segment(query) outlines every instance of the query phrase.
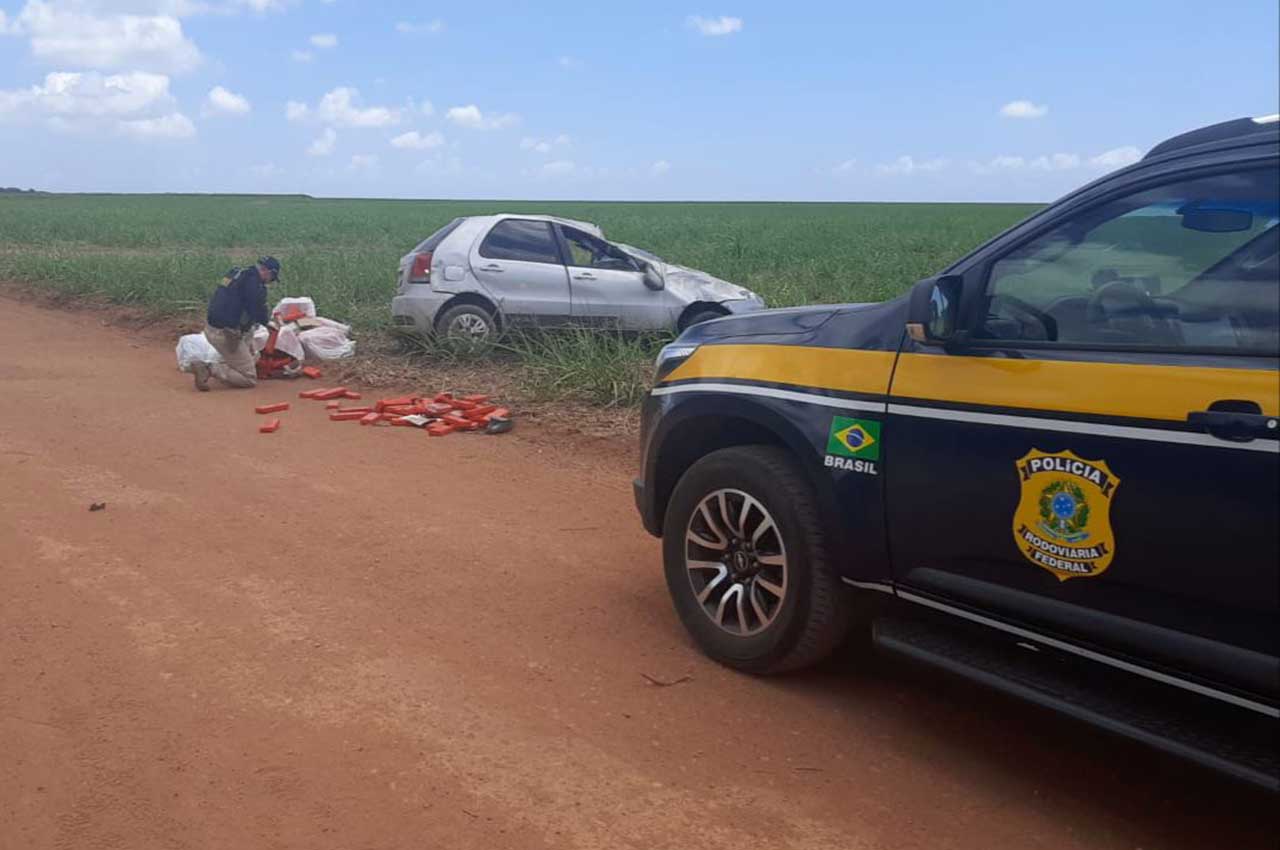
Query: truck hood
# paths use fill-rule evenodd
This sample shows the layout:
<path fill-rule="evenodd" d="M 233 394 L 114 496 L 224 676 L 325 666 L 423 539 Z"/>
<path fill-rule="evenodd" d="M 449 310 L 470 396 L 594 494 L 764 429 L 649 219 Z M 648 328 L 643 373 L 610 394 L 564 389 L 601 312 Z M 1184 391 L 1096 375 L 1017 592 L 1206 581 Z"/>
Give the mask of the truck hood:
<path fill-rule="evenodd" d="M 701 323 L 691 327 L 680 336 L 680 342 L 697 343 L 723 340 L 727 338 L 747 338 L 781 336 L 810 333 L 818 329 L 838 313 L 858 305 L 821 305 L 795 308 L 763 310 L 744 315 L 734 315 Z"/>

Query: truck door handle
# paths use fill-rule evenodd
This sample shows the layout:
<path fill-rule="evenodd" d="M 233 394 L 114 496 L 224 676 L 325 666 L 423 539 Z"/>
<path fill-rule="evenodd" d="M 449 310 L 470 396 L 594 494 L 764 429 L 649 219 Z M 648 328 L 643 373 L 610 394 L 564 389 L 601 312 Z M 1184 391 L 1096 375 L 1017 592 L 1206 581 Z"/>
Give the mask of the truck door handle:
<path fill-rule="evenodd" d="M 575 279 L 584 280 L 596 280 L 595 276 L 589 273 L 582 273 L 573 275 Z"/>
<path fill-rule="evenodd" d="M 1280 422 L 1277 417 L 1262 414 L 1260 406 L 1255 402 L 1230 400 L 1215 402 L 1207 410 L 1190 412 L 1187 417 L 1187 423 L 1194 428 L 1208 433 L 1221 439 L 1237 442 L 1247 442 L 1256 438 L 1271 439 L 1280 439 Z"/>
<path fill-rule="evenodd" d="M 481 266 L 481 270 L 493 272 L 503 272 L 504 268 L 498 265 L 494 264 L 490 264 L 482 267 Z"/>

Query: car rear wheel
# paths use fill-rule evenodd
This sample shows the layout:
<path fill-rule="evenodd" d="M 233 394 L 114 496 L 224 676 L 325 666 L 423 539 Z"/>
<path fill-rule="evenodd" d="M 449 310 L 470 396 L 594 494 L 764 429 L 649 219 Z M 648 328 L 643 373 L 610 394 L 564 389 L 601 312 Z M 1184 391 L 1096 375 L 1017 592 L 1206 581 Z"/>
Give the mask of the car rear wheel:
<path fill-rule="evenodd" d="M 783 450 L 765 445 L 722 449 L 701 459 L 683 475 L 672 495 L 664 521 L 664 564 L 666 580 L 678 615 L 701 649 L 720 663 L 751 673 L 774 673 L 806 667 L 822 659 L 840 644 L 849 630 L 851 603 L 831 565 L 813 492 L 793 460 Z"/>
<path fill-rule="evenodd" d="M 474 304 L 462 304 L 453 307 L 444 312 L 437 322 L 437 332 L 447 340 L 476 345 L 488 344 L 496 335 L 496 324 L 493 314 L 481 306 Z"/>

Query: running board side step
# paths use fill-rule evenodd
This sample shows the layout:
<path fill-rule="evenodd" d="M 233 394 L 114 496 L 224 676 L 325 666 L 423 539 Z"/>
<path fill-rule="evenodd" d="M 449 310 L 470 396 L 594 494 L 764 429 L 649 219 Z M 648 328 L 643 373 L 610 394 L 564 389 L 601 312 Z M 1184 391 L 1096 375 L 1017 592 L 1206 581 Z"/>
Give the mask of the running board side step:
<path fill-rule="evenodd" d="M 1276 720 L 1193 696 L 1171 687 L 1145 681 L 1053 652 L 1045 652 L 986 629 L 937 621 L 932 618 L 880 617 L 873 622 L 873 642 L 883 650 L 930 665 L 1070 716 L 1074 718 L 1276 792 L 1280 790 L 1280 756 L 1277 749 L 1279 726 Z"/>

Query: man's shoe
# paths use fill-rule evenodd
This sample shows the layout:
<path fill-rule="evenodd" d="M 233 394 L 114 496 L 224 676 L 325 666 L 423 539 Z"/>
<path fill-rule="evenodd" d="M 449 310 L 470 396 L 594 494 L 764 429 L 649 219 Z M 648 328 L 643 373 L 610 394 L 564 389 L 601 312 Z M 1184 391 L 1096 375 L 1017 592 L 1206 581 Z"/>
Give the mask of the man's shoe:
<path fill-rule="evenodd" d="M 204 392 L 209 390 L 209 379 L 211 374 L 208 364 L 201 362 L 195 362 L 192 367 L 195 388 L 199 391 Z"/>

